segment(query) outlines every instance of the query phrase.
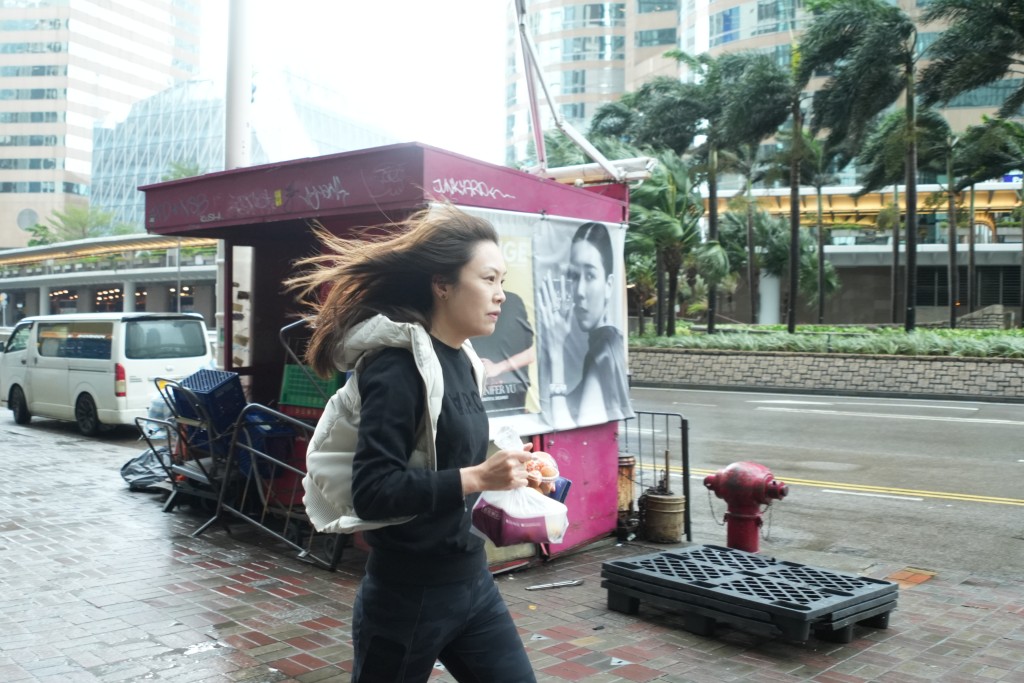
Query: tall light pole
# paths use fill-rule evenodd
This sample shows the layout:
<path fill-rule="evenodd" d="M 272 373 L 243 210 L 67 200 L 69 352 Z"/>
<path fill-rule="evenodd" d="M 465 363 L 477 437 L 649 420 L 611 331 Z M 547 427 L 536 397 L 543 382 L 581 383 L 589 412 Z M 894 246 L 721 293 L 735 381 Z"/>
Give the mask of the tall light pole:
<path fill-rule="evenodd" d="M 228 21 L 227 70 L 225 106 L 225 170 L 251 166 L 251 131 L 250 114 L 253 92 L 249 13 L 251 6 L 249 0 L 230 0 Z M 218 365 L 225 368 L 230 367 L 232 355 L 233 322 L 229 314 L 233 298 L 233 266 L 228 253 L 228 247 L 223 240 L 218 240 L 216 262 L 217 266 L 216 333 L 220 357 Z"/>

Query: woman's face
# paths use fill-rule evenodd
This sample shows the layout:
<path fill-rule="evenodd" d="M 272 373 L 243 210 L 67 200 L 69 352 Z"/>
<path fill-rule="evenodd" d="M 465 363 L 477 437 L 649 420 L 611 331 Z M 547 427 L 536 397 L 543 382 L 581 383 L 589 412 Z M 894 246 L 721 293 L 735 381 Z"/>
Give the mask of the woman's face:
<path fill-rule="evenodd" d="M 460 270 L 458 283 L 441 286 L 438 292 L 440 300 L 436 302 L 431 329 L 434 336 L 453 347 L 458 347 L 468 338 L 492 334 L 505 296 L 503 289 L 506 267 L 501 251 L 497 244 L 489 241 L 480 241 L 475 247 L 470 261 Z"/>
<path fill-rule="evenodd" d="M 573 294 L 573 313 L 581 329 L 585 331 L 589 331 L 605 323 L 607 305 L 611 295 L 611 274 L 605 272 L 599 250 L 587 241 L 578 241 L 571 246 L 569 275 Z"/>

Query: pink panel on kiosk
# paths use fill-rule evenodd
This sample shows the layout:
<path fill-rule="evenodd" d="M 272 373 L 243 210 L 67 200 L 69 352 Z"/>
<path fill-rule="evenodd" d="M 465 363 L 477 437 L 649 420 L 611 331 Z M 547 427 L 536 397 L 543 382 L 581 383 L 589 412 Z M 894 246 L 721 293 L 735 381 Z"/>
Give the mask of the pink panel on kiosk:
<path fill-rule="evenodd" d="M 549 546 L 553 555 L 609 535 L 615 530 L 617 522 L 617 489 L 618 461 L 617 422 L 542 435 L 543 450 L 551 454 L 557 461 L 560 475 L 572 480 L 572 484 L 565 502 L 568 508 L 569 528 L 562 543 Z"/>
<path fill-rule="evenodd" d="M 262 224 L 268 225 L 313 218 L 349 217 L 364 226 L 387 222 L 384 212 L 416 209 L 431 200 L 448 200 L 454 204 L 527 213 L 541 213 L 612 222 L 623 222 L 627 217 L 626 187 L 619 185 L 596 191 L 582 189 L 418 143 L 401 144 L 219 172 L 140 187 L 146 194 L 146 230 L 153 233 L 224 237 L 223 230 Z M 248 230 L 232 230 L 231 237 L 241 244 L 246 243 Z"/>
<path fill-rule="evenodd" d="M 397 145 L 360 151 L 229 170 L 140 188 L 146 192 L 146 230 L 160 234 L 183 232 L 200 236 L 222 226 L 266 223 L 350 213 L 369 208 L 414 203 L 422 199 L 422 191 L 416 187 L 420 178 L 421 150 L 415 147 Z"/>
<path fill-rule="evenodd" d="M 612 222 L 624 221 L 625 197 L 606 196 L 525 173 L 517 170 L 485 163 L 449 152 L 432 148 L 425 148 L 423 174 L 424 188 L 428 197 L 449 199 L 452 203 L 493 209 L 527 213 L 538 213 Z M 625 186 L 617 186 L 623 191 Z"/>

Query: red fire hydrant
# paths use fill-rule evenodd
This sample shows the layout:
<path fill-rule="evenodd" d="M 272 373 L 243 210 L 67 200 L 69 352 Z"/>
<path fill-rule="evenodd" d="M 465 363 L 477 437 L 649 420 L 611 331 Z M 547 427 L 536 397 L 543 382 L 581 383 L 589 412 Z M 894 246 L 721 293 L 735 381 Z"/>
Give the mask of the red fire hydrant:
<path fill-rule="evenodd" d="M 704 478 L 704 486 L 729 504 L 725 517 L 728 547 L 750 552 L 759 552 L 759 530 L 763 523 L 761 505 L 769 505 L 773 499 L 780 500 L 788 494 L 788 487 L 782 482 L 774 479 L 774 475 L 763 465 L 752 462 L 736 462 Z"/>

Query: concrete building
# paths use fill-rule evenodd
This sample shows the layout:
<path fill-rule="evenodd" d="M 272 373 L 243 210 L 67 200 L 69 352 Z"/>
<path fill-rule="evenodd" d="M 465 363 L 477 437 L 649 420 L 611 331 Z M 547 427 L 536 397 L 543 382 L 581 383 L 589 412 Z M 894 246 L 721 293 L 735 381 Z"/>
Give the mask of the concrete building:
<path fill-rule="evenodd" d="M 198 74 L 199 66 L 200 16 L 199 0 L 5 0 L 0 7 L 0 123 L 3 127 L 0 148 L 0 248 L 26 246 L 29 236 L 26 229 L 49 218 L 55 210 L 88 202 L 93 145 L 92 130 L 95 121 L 126 110 L 133 103 Z"/>
<path fill-rule="evenodd" d="M 577 0 L 538 0 L 528 3 L 528 27 L 535 44 L 540 68 L 561 116 L 578 130 L 585 131 L 596 109 L 658 75 L 675 75 L 679 72 L 675 61 L 662 57 L 663 53 L 679 46 L 680 0 L 630 0 L 626 2 L 581 2 Z M 510 19 L 507 83 L 506 162 L 511 165 L 530 157 L 532 137 L 527 86 L 519 44 L 518 23 Z M 553 117 L 543 104 L 543 128 L 553 128 Z"/>
<path fill-rule="evenodd" d="M 211 330 L 215 319 L 216 240 L 194 238 L 179 239 L 144 234 L 92 238 L 42 246 L 18 248 L 0 251 L 0 292 L 6 294 L 3 324 L 10 325 L 22 317 L 30 315 L 84 312 L 138 311 L 159 312 L 197 312 L 203 314 Z"/>

